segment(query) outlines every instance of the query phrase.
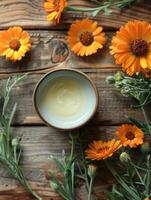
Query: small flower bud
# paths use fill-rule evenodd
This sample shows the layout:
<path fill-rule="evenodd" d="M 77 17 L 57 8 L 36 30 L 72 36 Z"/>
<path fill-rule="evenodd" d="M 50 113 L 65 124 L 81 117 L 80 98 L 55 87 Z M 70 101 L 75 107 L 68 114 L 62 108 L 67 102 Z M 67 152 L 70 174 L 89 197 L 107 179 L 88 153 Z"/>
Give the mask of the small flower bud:
<path fill-rule="evenodd" d="M 115 82 L 115 80 L 114 76 L 108 76 L 106 79 L 107 83 L 112 84 L 116 83 Z"/>
<path fill-rule="evenodd" d="M 151 198 L 148 197 L 143 200 L 151 200 Z"/>
<path fill-rule="evenodd" d="M 59 187 L 57 183 L 55 181 L 51 180 L 50 183 L 51 188 L 55 190 L 57 190 Z"/>
<path fill-rule="evenodd" d="M 141 147 L 141 151 L 142 153 L 146 153 L 146 154 L 150 152 L 151 150 L 149 142 L 146 142 L 142 144 Z"/>
<path fill-rule="evenodd" d="M 123 163 L 129 163 L 130 159 L 131 161 L 130 155 L 126 152 L 122 152 L 120 155 L 120 161 Z"/>
<path fill-rule="evenodd" d="M 17 147 L 19 144 L 20 139 L 21 138 L 17 137 L 13 139 L 12 140 L 12 145 L 13 147 Z"/>
<path fill-rule="evenodd" d="M 115 77 L 115 81 L 119 81 L 123 79 L 122 74 L 119 72 L 117 72 L 114 77 Z"/>
<path fill-rule="evenodd" d="M 88 174 L 90 178 L 94 178 L 96 175 L 96 169 L 97 169 L 95 165 L 91 164 L 89 165 L 88 166 Z"/>

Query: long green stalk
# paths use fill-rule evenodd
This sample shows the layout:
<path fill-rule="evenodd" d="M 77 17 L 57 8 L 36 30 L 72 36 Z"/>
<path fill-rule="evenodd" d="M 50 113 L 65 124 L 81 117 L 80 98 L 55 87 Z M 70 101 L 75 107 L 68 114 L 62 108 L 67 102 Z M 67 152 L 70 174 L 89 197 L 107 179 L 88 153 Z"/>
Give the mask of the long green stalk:
<path fill-rule="evenodd" d="M 151 127 L 148 120 L 145 110 L 143 106 L 141 106 L 142 114 L 143 112 L 144 119 L 149 131 L 150 136 L 151 134 Z"/>

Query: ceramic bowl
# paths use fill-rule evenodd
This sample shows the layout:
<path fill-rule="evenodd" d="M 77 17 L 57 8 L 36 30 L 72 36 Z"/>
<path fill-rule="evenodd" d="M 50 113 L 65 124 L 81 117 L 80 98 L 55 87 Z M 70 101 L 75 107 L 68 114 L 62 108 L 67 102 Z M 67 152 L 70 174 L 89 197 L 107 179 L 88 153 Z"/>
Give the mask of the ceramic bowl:
<path fill-rule="evenodd" d="M 70 130 L 78 128 L 82 126 L 90 120 L 96 111 L 98 104 L 98 93 L 96 87 L 90 78 L 85 74 L 77 70 L 64 68 L 63 69 L 59 69 L 51 71 L 44 76 L 38 83 L 35 89 L 34 94 L 34 105 L 37 112 L 39 116 L 47 125 L 63 130 Z M 55 85 L 56 83 L 56 88 L 54 91 Z M 62 85 L 67 84 L 66 87 Z"/>

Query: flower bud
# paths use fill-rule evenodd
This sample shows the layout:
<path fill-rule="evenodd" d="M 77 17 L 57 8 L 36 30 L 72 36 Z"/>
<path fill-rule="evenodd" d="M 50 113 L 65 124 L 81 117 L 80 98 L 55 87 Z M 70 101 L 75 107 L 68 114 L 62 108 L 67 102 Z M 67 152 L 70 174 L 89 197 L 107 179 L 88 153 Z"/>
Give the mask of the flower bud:
<path fill-rule="evenodd" d="M 148 197 L 143 200 L 151 200 L 151 198 Z"/>
<path fill-rule="evenodd" d="M 13 147 L 17 147 L 19 144 L 20 139 L 21 138 L 17 137 L 13 139 L 12 140 L 12 145 Z"/>
<path fill-rule="evenodd" d="M 130 155 L 126 152 L 122 152 L 120 155 L 120 161 L 123 163 L 129 163 L 130 159 L 131 161 Z"/>
<path fill-rule="evenodd" d="M 95 165 L 91 164 L 89 165 L 88 166 L 88 174 L 90 178 L 94 178 L 96 175 L 96 169 L 97 169 Z"/>
<path fill-rule="evenodd" d="M 146 142 L 142 144 L 141 147 L 141 151 L 142 153 L 146 153 L 146 154 L 150 152 L 151 150 L 149 142 Z"/>
<path fill-rule="evenodd" d="M 119 81 L 123 79 L 122 74 L 119 72 L 117 72 L 114 77 L 115 77 L 115 81 Z"/>
<path fill-rule="evenodd" d="M 115 82 L 115 80 L 114 76 L 108 76 L 106 79 L 107 83 L 112 84 L 116 83 Z"/>

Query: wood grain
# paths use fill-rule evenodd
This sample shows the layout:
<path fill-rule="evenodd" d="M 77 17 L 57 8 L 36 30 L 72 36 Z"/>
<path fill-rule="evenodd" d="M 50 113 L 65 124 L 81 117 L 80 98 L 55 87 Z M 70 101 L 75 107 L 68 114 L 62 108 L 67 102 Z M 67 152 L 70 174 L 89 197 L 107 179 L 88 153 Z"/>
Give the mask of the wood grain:
<path fill-rule="evenodd" d="M 151 21 L 150 13 L 151 7 L 150 1 L 142 1 L 135 4 L 121 12 L 114 8 L 112 15 L 106 16 L 101 13 L 93 19 L 98 21 L 106 30 L 115 30 L 106 32 L 108 42 L 103 49 L 93 56 L 81 58 L 70 52 L 66 40 L 67 30 L 70 24 L 77 19 L 81 19 L 85 17 L 93 18 L 87 13 L 64 12 L 62 18 L 62 23 L 56 26 L 54 23 L 48 23 L 46 17 L 47 15 L 43 8 L 43 0 L 0 0 L 0 29 L 2 30 L 12 26 L 19 25 L 28 30 L 31 36 L 32 45 L 32 49 L 21 62 L 12 63 L 0 57 L 0 86 L 5 82 L 6 78 L 13 74 L 26 72 L 30 72 L 27 78 L 21 83 L 13 89 L 10 108 L 16 101 L 18 104 L 17 112 L 13 123 L 12 132 L 13 136 L 17 135 L 21 137 L 21 147 L 23 150 L 23 155 L 21 159 L 21 165 L 33 189 L 46 200 L 60 200 L 62 199 L 49 185 L 50 176 L 49 171 L 58 172 L 54 163 L 49 159 L 50 155 L 61 158 L 62 148 L 68 154 L 70 150 L 70 146 L 68 142 L 69 137 L 67 132 L 61 132 L 54 129 L 45 127 L 43 123 L 36 114 L 32 101 L 32 97 L 34 88 L 39 79 L 47 72 L 55 67 L 68 67 L 78 69 L 88 74 L 90 78 L 94 81 L 98 89 L 100 97 L 98 110 L 92 121 L 87 126 L 83 127 L 82 143 L 86 145 L 94 139 L 98 139 L 102 138 L 106 140 L 113 137 L 115 131 L 119 124 L 126 122 L 128 116 L 143 120 L 142 114 L 139 110 L 131 109 L 130 105 L 135 102 L 130 99 L 124 98 L 117 94 L 112 87 L 105 82 L 106 77 L 120 69 L 119 66 L 115 65 L 113 57 L 110 56 L 108 48 L 112 37 L 117 29 L 129 20 L 137 19 Z M 32 200 L 33 198 L 25 192 L 22 186 L 16 181 L 12 177 L 7 170 L 0 166 L 0 200 Z M 105 189 L 109 187 L 113 182 L 102 162 L 98 163 L 99 169 L 95 186 L 95 192 L 100 200 L 105 200 L 104 193 Z M 84 184 L 76 185 L 77 191 L 77 200 L 87 200 Z M 89 1 L 73 0 L 71 3 L 90 7 Z M 150 107 L 147 107 L 147 113 L 151 123 Z M 0 106 L 3 100 L 0 99 Z"/>
<path fill-rule="evenodd" d="M 30 72 L 26 80 L 24 81 L 18 86 L 13 90 L 11 103 L 18 102 L 18 107 L 16 116 L 13 124 L 42 124 L 42 122 L 37 115 L 34 109 L 32 98 L 33 93 L 35 86 L 38 81 L 44 74 L 50 70 L 55 67 L 66 67 L 79 69 L 88 74 L 95 83 L 98 89 L 100 97 L 99 106 L 97 112 L 92 121 L 93 124 L 104 124 L 108 125 L 121 123 L 126 122 L 128 116 L 135 117 L 139 119 L 143 119 L 141 112 L 139 110 L 131 109 L 129 104 L 135 103 L 129 99 L 122 97 L 116 93 L 112 87 L 107 84 L 105 80 L 107 76 L 114 73 L 120 69 L 119 66 L 115 65 L 113 57 L 109 53 L 108 47 L 111 39 L 114 33 L 112 32 L 108 32 L 106 33 L 108 41 L 104 48 L 95 55 L 88 57 L 81 58 L 77 56 L 70 52 L 67 46 L 64 32 L 58 31 L 34 31 L 36 32 L 31 31 L 30 33 L 32 37 L 33 49 L 30 53 L 30 60 L 28 54 L 22 62 L 12 63 L 3 59 L 0 60 L 0 71 L 1 85 L 3 82 L 3 80 L 13 73 Z M 148 114 L 150 118 L 150 109 L 148 109 Z M 121 109 L 124 112 L 120 112 Z"/>
<path fill-rule="evenodd" d="M 96 85 L 99 93 L 100 98 L 99 99 L 99 104 L 96 115 L 95 115 L 93 119 L 89 124 L 93 123 L 93 124 L 106 125 L 117 124 L 126 122 L 128 117 L 133 117 L 138 119 L 139 120 L 143 120 L 143 117 L 141 112 L 140 109 L 132 109 L 129 105 L 136 103 L 129 98 L 123 97 L 115 91 L 114 90 L 111 86 L 106 83 L 106 77 L 111 74 L 111 72 L 107 72 L 103 70 L 99 69 L 92 68 L 90 69 L 82 69 L 83 72 L 86 72 Z M 36 113 L 34 107 L 32 99 L 34 89 L 39 79 L 45 74 L 40 72 L 40 73 L 28 75 L 26 79 L 21 83 L 13 89 L 11 97 L 10 107 L 15 102 L 19 103 L 18 104 L 17 111 L 16 115 L 14 119 L 14 124 L 43 124 Z M 151 119 L 150 108 L 150 106 L 147 110 L 148 115 L 149 119 Z M 4 75 L 1 75 L 0 78 L 3 80 Z M 3 82 L 3 81 L 2 82 L 1 80 L 1 85 Z"/>
<path fill-rule="evenodd" d="M 94 67 L 100 69 L 98 68 L 105 69 L 115 68 L 119 67 L 115 65 L 113 57 L 110 55 L 109 51 L 109 47 L 111 40 L 112 36 L 116 33 L 112 32 L 106 32 L 107 43 L 106 44 L 102 50 L 101 50 L 96 54 L 89 57 L 80 57 L 70 52 L 70 48 L 68 47 L 66 35 L 67 35 L 67 32 L 59 31 L 29 31 L 29 32 L 31 36 L 32 48 L 30 52 L 26 54 L 22 61 L 18 62 L 13 62 L 9 61 L 4 58 L 0 57 L 0 73 L 5 73 L 26 72 L 44 70 L 50 69 L 55 66 L 61 64 L 61 63 L 69 61 L 69 63 L 65 65 L 67 66 L 78 69 L 90 69 Z"/>
<path fill-rule="evenodd" d="M 70 150 L 69 139 L 67 132 L 61 132 L 51 128 L 43 127 L 33 127 L 12 127 L 12 135 L 21 137 L 21 148 L 23 151 L 23 155 L 21 161 L 21 165 L 23 166 L 25 174 L 29 181 L 33 189 L 46 200 L 59 200 L 61 199 L 55 191 L 50 188 L 49 183 L 50 177 L 49 170 L 55 174 L 58 170 L 54 164 L 49 158 L 51 154 L 52 155 L 58 158 L 61 158 L 61 153 L 64 148 L 67 154 L 68 154 Z M 15 193 L 13 200 L 33 200 L 24 190 L 17 181 L 14 180 L 7 171 L 1 165 L 0 172 L 0 200 L 10 200 Z M 96 139 L 103 139 L 105 140 L 110 137 L 113 137 L 113 134 L 117 127 L 105 127 L 100 127 L 83 128 L 82 142 L 86 145 L 95 138 Z M 98 165 L 100 173 L 98 171 L 98 177 L 95 184 L 95 191 L 98 196 L 100 200 L 104 200 L 104 190 L 109 187 L 112 182 L 107 171 L 106 176 L 102 176 L 102 169 L 104 172 L 104 165 L 100 163 L 100 165 Z M 82 183 L 77 185 L 77 200 L 83 200 L 87 199 L 84 185 Z"/>
<path fill-rule="evenodd" d="M 61 63 L 69 58 L 69 56 L 70 52 L 69 52 L 65 38 L 66 37 L 64 32 L 58 32 L 52 31 L 54 32 L 46 31 L 30 31 L 32 47 L 31 51 L 28 53 L 26 55 L 20 62 L 11 62 L 2 57 L 0 57 L 0 73 L 12 73 L 24 71 L 24 72 L 31 71 L 40 70 L 44 69 L 51 68 L 57 64 Z"/>
<path fill-rule="evenodd" d="M 46 12 L 44 11 L 43 4 L 43 0 L 8 0 L 1 0 L 0 3 L 0 29 L 3 29 L 12 26 L 19 25 L 25 27 L 23 28 L 32 29 L 56 29 L 67 28 L 69 24 L 73 22 L 76 19 L 81 19 L 86 17 L 90 17 L 90 14 L 85 13 L 65 12 L 64 13 L 62 17 L 62 22 L 60 25 L 56 26 L 55 24 L 47 22 L 46 16 L 47 16 Z M 107 16 L 106 16 L 101 13 L 96 17 L 94 18 L 93 16 L 93 19 L 97 20 L 99 23 L 106 27 L 110 29 L 114 29 L 118 28 L 123 24 L 129 20 L 137 19 L 146 20 L 150 22 L 151 22 L 150 16 L 150 12 L 151 6 L 150 1 L 145 1 L 141 0 L 143 1 L 133 4 L 128 10 L 128 8 L 121 12 L 117 9 L 113 9 L 112 14 L 113 15 Z M 71 1 L 71 5 L 76 5 L 89 7 L 90 5 L 89 1 L 73 0 L 75 1 Z"/>

